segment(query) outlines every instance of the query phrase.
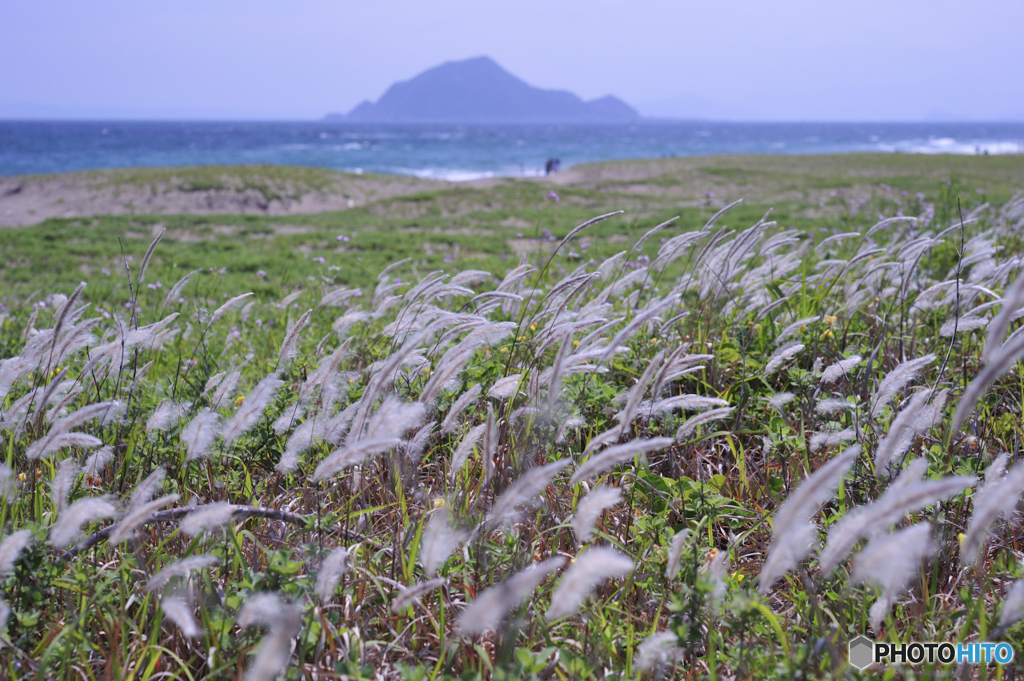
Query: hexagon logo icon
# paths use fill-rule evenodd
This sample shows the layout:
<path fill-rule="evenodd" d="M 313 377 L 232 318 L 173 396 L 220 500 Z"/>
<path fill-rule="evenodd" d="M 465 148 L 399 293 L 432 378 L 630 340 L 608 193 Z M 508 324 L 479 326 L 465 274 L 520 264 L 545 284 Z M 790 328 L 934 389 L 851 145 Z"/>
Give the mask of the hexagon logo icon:
<path fill-rule="evenodd" d="M 861 671 L 873 662 L 873 642 L 863 635 L 850 640 L 848 645 L 849 663 Z"/>

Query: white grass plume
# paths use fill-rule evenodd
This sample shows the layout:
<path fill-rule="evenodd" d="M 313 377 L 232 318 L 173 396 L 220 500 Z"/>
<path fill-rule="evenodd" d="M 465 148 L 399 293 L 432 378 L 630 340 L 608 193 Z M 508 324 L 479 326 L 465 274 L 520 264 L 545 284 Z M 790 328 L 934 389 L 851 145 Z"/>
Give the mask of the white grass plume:
<path fill-rule="evenodd" d="M 240 306 L 245 300 L 254 295 L 251 291 L 232 298 L 215 310 L 208 324 L 211 326 L 225 314 L 230 311 Z"/>
<path fill-rule="evenodd" d="M 1005 477 L 990 484 L 987 479 L 979 498 L 975 500 L 974 509 L 961 545 L 961 561 L 964 566 L 976 563 L 980 556 L 980 549 L 991 524 L 1000 517 L 1012 513 L 1016 506 L 1024 489 L 1024 464 L 1018 463 L 1009 469 Z"/>
<path fill-rule="evenodd" d="M 51 437 L 47 435 L 46 442 L 46 446 L 32 453 L 38 454 L 40 458 L 48 456 L 62 449 L 69 447 L 92 448 L 102 445 L 102 440 L 94 436 L 85 433 L 75 432 L 57 434 Z"/>
<path fill-rule="evenodd" d="M 146 503 L 131 506 L 109 535 L 108 542 L 111 546 L 118 544 L 131 537 L 135 530 L 145 524 L 156 511 L 179 499 L 179 494 L 171 494 Z"/>
<path fill-rule="evenodd" d="M 869 611 L 870 622 L 873 630 L 877 632 L 890 607 L 917 573 L 921 563 L 935 552 L 932 540 L 932 526 L 928 523 L 921 523 L 893 533 L 875 537 L 855 558 L 850 578 L 855 582 L 874 584 L 882 588 L 882 594 Z"/>
<path fill-rule="evenodd" d="M 186 461 L 198 460 L 205 457 L 219 434 L 220 426 L 219 413 L 204 407 L 181 431 L 180 440 L 186 447 Z"/>
<path fill-rule="evenodd" d="M 655 670 L 665 665 L 679 657 L 683 654 L 683 649 L 678 646 L 679 639 L 673 631 L 663 631 L 648 636 L 637 648 L 634 660 L 634 669 L 643 672 Z"/>
<path fill-rule="evenodd" d="M 571 459 L 565 458 L 533 469 L 525 473 L 502 493 L 495 501 L 489 516 L 489 521 L 492 526 L 497 526 L 512 516 L 516 508 L 531 501 L 545 489 L 555 475 L 571 463 Z"/>
<path fill-rule="evenodd" d="M 796 397 L 794 393 L 788 392 L 781 392 L 775 394 L 768 398 L 766 400 L 769 406 L 780 413 L 783 413 L 783 407 L 790 402 Z"/>
<path fill-rule="evenodd" d="M 443 507 L 434 511 L 424 530 L 421 542 L 420 560 L 425 575 L 430 578 L 440 569 L 457 546 L 468 538 L 468 533 L 451 529 L 447 509 Z"/>
<path fill-rule="evenodd" d="M 898 365 L 884 377 L 872 398 L 871 417 L 875 418 L 889 403 L 894 395 L 915 379 L 925 367 L 935 361 L 936 354 L 928 354 L 919 358 L 908 360 Z"/>
<path fill-rule="evenodd" d="M 69 458 L 61 461 L 58 466 L 57 470 L 51 484 L 51 499 L 55 509 L 59 513 L 64 510 L 68 496 L 82 470 L 73 458 Z"/>
<path fill-rule="evenodd" d="M 783 341 L 794 333 L 801 330 L 808 325 L 818 321 L 821 316 L 813 316 L 798 320 L 790 324 L 779 333 L 773 341 L 776 346 L 781 345 Z M 794 345 L 794 343 L 790 343 L 790 345 Z"/>
<path fill-rule="evenodd" d="M 821 573 L 827 575 L 852 551 L 857 542 L 882 529 L 886 529 L 903 519 L 907 514 L 917 512 L 940 501 L 955 495 L 974 484 L 976 478 L 963 476 L 950 476 L 935 480 L 919 480 L 928 469 L 928 461 L 922 458 L 913 460 L 901 474 L 875 502 L 849 510 L 846 515 L 830 527 L 826 544 L 819 556 L 818 562 Z"/>
<path fill-rule="evenodd" d="M 607 579 L 627 576 L 635 566 L 630 558 L 617 550 L 605 547 L 596 547 L 585 550 L 578 555 L 575 561 L 564 573 L 551 598 L 551 605 L 544 616 L 549 622 L 575 613 L 597 585 Z"/>
<path fill-rule="evenodd" d="M 495 473 L 499 446 L 500 434 L 499 422 L 496 418 L 493 405 L 489 404 L 482 445 L 481 454 L 484 477 L 482 484 L 485 486 L 492 480 Z"/>
<path fill-rule="evenodd" d="M 81 526 L 102 519 L 117 517 L 117 510 L 113 503 L 113 497 L 105 496 L 79 499 L 73 503 L 58 516 L 56 523 L 50 527 L 49 543 L 56 548 L 64 548 L 75 542 L 81 537 Z"/>
<path fill-rule="evenodd" d="M 450 359 L 448 354 L 439 362 L 430 378 L 425 385 L 418 399 L 425 404 L 432 407 L 435 403 L 437 398 L 445 387 L 457 387 L 457 378 L 475 352 L 475 348 L 470 348 L 461 352 Z"/>
<path fill-rule="evenodd" d="M 519 386 L 522 376 L 521 374 L 514 374 L 500 379 L 495 382 L 487 393 L 487 397 L 500 400 L 508 400 L 513 398 L 517 395 Z"/>
<path fill-rule="evenodd" d="M 565 557 L 558 556 L 539 563 L 536 563 L 504 581 L 481 592 L 458 617 L 457 624 L 460 633 L 465 636 L 471 636 L 483 633 L 498 626 L 509 610 L 520 605 L 546 578 L 550 573 L 562 567 L 566 561 Z"/>
<path fill-rule="evenodd" d="M 619 210 L 592 218 L 579 225 L 572 230 L 560 241 L 559 246 L 563 245 L 568 242 L 587 227 L 611 217 L 622 214 L 625 211 Z"/>
<path fill-rule="evenodd" d="M 605 510 L 620 503 L 622 496 L 621 489 L 598 486 L 579 502 L 572 524 L 573 530 L 576 536 L 577 544 L 581 546 L 590 540 L 597 521 Z"/>
<path fill-rule="evenodd" d="M 33 532 L 29 530 L 19 530 L 6 537 L 0 544 L 0 577 L 5 577 L 13 571 L 15 564 L 25 549 L 33 542 L 34 538 Z"/>
<path fill-rule="evenodd" d="M 853 441 L 856 437 L 856 431 L 853 427 L 836 431 L 822 431 L 811 434 L 809 446 L 811 452 L 816 452 L 823 449 L 837 446 L 845 442 Z"/>
<path fill-rule="evenodd" d="M 766 377 L 772 374 L 788 361 L 804 350 L 805 346 L 801 343 L 797 342 L 790 342 L 778 348 L 770 357 L 764 368 L 762 376 Z"/>
<path fill-rule="evenodd" d="M 663 362 L 664 352 L 659 352 L 650 362 L 636 383 L 627 391 L 625 404 L 622 409 L 615 417 L 619 424 L 620 437 L 625 433 L 635 419 L 648 386 L 658 371 Z"/>
<path fill-rule="evenodd" d="M 300 632 L 302 624 L 302 606 L 286 603 L 277 594 L 259 593 L 248 597 L 239 613 L 238 622 L 240 627 L 259 625 L 268 627 L 269 631 L 263 638 L 257 652 L 250 663 L 245 674 L 245 681 L 273 681 L 286 669 L 291 656 L 291 641 Z"/>
<path fill-rule="evenodd" d="M 607 430 L 592 437 L 583 452 L 583 457 L 608 445 L 616 443 L 621 439 L 623 428 L 619 425 L 615 425 Z"/>
<path fill-rule="evenodd" d="M 1002 304 L 999 314 L 994 318 L 988 326 L 986 341 L 982 354 L 982 359 L 987 363 L 991 363 L 995 358 L 1003 342 L 1004 337 L 1019 308 L 1024 307 L 1024 273 L 1022 273 L 1004 293 Z"/>
<path fill-rule="evenodd" d="M 483 436 L 486 429 L 486 424 L 481 424 L 470 429 L 460 442 L 453 453 L 451 458 L 449 470 L 449 480 L 454 481 L 467 461 L 469 456 Z"/>
<path fill-rule="evenodd" d="M 998 350 L 992 351 L 992 358 L 970 383 L 965 390 L 958 403 L 954 413 L 951 427 L 954 432 L 958 431 L 964 422 L 973 411 L 975 404 L 992 384 L 1001 376 L 1010 370 L 1024 354 L 1024 335 L 1009 338 Z"/>
<path fill-rule="evenodd" d="M 718 607 L 725 598 L 728 586 L 727 581 L 727 577 L 729 565 L 729 551 L 719 551 L 710 562 L 708 572 L 708 580 L 712 586 L 712 590 L 708 595 L 708 600 L 713 613 L 717 616 L 718 612 Z"/>
<path fill-rule="evenodd" d="M 999 624 L 1000 629 L 1007 628 L 1024 618 L 1024 579 L 1015 582 L 1007 592 L 1004 598 Z"/>
<path fill-rule="evenodd" d="M 322 297 L 319 304 L 322 307 L 338 307 L 347 300 L 362 295 L 361 289 L 351 289 L 342 287 L 329 292 Z"/>
<path fill-rule="evenodd" d="M 163 303 L 164 306 L 175 303 L 179 299 L 181 291 L 183 290 L 192 276 L 201 271 L 198 269 L 190 272 L 176 282 L 168 291 Z"/>
<path fill-rule="evenodd" d="M 282 342 L 280 347 L 277 368 L 279 369 L 294 359 L 297 353 L 297 348 L 300 336 L 307 323 L 312 312 L 311 308 L 305 312 L 288 332 Z"/>
<path fill-rule="evenodd" d="M 774 583 L 803 559 L 810 551 L 817 532 L 816 526 L 810 521 L 823 503 L 830 499 L 844 474 L 859 456 L 860 446 L 852 446 L 834 459 L 826 463 L 797 486 L 775 513 L 773 519 L 773 539 L 759 576 L 759 590 L 762 595 L 767 595 Z"/>
<path fill-rule="evenodd" d="M 301 423 L 289 437 L 280 459 L 274 469 L 283 474 L 289 473 L 297 467 L 299 462 L 299 455 L 311 448 L 317 440 L 325 439 L 329 423 L 327 419 L 316 415 Z"/>
<path fill-rule="evenodd" d="M 53 423 L 47 434 L 30 445 L 25 452 L 27 458 L 33 460 L 41 458 L 49 455 L 65 446 L 98 446 L 102 444 L 101 440 L 90 435 L 82 434 L 74 434 L 81 437 L 67 437 L 71 429 L 79 427 L 96 418 L 101 418 L 112 408 L 118 405 L 114 402 L 103 402 L 84 407 Z"/>
<path fill-rule="evenodd" d="M 586 420 L 580 417 L 571 417 L 565 419 L 560 423 L 555 439 L 555 444 L 565 442 L 567 435 L 569 431 L 580 427 L 586 425 Z"/>
<path fill-rule="evenodd" d="M 679 441 L 689 436 L 698 426 L 726 418 L 734 411 L 735 407 L 725 407 L 710 410 L 691 417 L 680 426 L 676 433 L 675 440 Z"/>
<path fill-rule="evenodd" d="M 682 554 L 686 546 L 687 541 L 690 535 L 690 529 L 683 529 L 674 535 L 671 541 L 668 556 L 665 573 L 665 577 L 670 580 L 674 579 L 679 571 L 682 558 Z"/>
<path fill-rule="evenodd" d="M 165 474 L 165 470 L 162 466 L 158 466 L 149 476 L 136 485 L 130 497 L 129 504 L 129 509 L 135 508 L 150 501 L 153 497 L 161 488 Z"/>
<path fill-rule="evenodd" d="M 960 334 L 986 327 L 989 323 L 988 319 L 981 317 L 962 317 L 962 318 L 951 320 L 942 325 L 939 331 L 939 336 L 945 338 L 951 338 L 955 333 Z"/>
<path fill-rule="evenodd" d="M 317 574 L 315 590 L 322 604 L 330 603 L 339 582 L 348 569 L 348 562 L 350 555 L 350 550 L 344 546 L 333 549 L 323 560 Z"/>
<path fill-rule="evenodd" d="M 702 411 L 714 408 L 726 407 L 730 404 L 723 399 L 692 394 L 685 394 L 659 400 L 652 403 L 648 409 L 642 407 L 640 411 L 645 411 L 653 417 L 668 412 L 679 410 L 686 412 Z"/>
<path fill-rule="evenodd" d="M 172 579 L 176 577 L 188 577 L 192 571 L 202 569 L 216 564 L 220 561 L 216 556 L 205 554 L 185 558 L 172 562 L 151 578 L 145 587 L 145 591 L 150 592 L 162 588 Z"/>
<path fill-rule="evenodd" d="M 219 528 L 229 522 L 235 510 L 235 506 L 228 502 L 216 502 L 196 507 L 183 518 L 178 525 L 181 531 L 190 536 L 198 536 L 210 530 Z"/>
<path fill-rule="evenodd" d="M 831 398 L 820 400 L 815 406 L 815 413 L 823 415 L 832 415 L 841 412 L 855 409 L 857 405 L 848 401 L 844 398 Z"/>
<path fill-rule="evenodd" d="M 880 440 L 876 449 L 875 458 L 876 474 L 880 476 L 884 474 L 886 468 L 894 459 L 902 455 L 911 445 L 915 436 L 920 432 L 921 421 L 920 417 L 927 404 L 930 394 L 928 390 L 923 390 L 913 396 L 892 422 L 886 435 Z"/>
<path fill-rule="evenodd" d="M 177 403 L 171 400 L 163 400 L 156 407 L 147 421 L 145 428 L 145 432 L 149 435 L 170 430 L 185 414 L 192 404 L 188 403 Z"/>
<path fill-rule="evenodd" d="M 418 428 L 425 421 L 426 415 L 425 405 L 419 402 L 404 403 L 399 396 L 393 394 L 385 400 L 368 422 L 366 429 L 365 437 L 372 438 L 398 438 L 410 430 Z"/>
<path fill-rule="evenodd" d="M 87 458 L 83 468 L 83 473 L 88 476 L 95 477 L 99 477 L 105 468 L 107 464 L 113 456 L 113 450 L 111 446 L 106 446 L 98 449 L 91 455 Z"/>
<path fill-rule="evenodd" d="M 246 396 L 241 406 L 232 418 L 225 424 L 223 432 L 225 445 L 229 445 L 239 437 L 253 428 L 259 420 L 265 408 L 283 384 L 276 373 L 272 373 L 259 382 Z"/>
<path fill-rule="evenodd" d="M 476 402 L 482 391 L 480 384 L 475 384 L 455 400 L 441 425 L 440 431 L 442 435 L 451 432 L 457 427 L 459 415 L 468 407 Z"/>
<path fill-rule="evenodd" d="M 407 460 L 410 464 L 414 464 L 418 462 L 432 435 L 437 424 L 435 421 L 430 421 L 419 429 L 406 443 L 404 453 Z"/>
<path fill-rule="evenodd" d="M 337 449 L 321 462 L 314 471 L 313 482 L 319 482 L 335 475 L 348 467 L 362 463 L 368 455 L 380 453 L 401 446 L 402 440 L 395 438 L 376 439 L 362 440 L 352 445 Z"/>
<path fill-rule="evenodd" d="M 672 438 L 663 438 L 636 439 L 629 442 L 611 447 L 591 456 L 584 464 L 579 467 L 570 480 L 570 485 L 575 485 L 596 475 L 612 467 L 630 460 L 637 455 L 666 448 L 674 442 Z"/>
<path fill-rule="evenodd" d="M 235 370 L 223 375 L 215 384 L 212 377 L 208 383 L 206 391 L 214 390 L 210 400 L 211 408 L 218 409 L 221 404 L 231 399 L 237 389 L 242 377 L 240 371 Z M 214 383 L 211 387 L 210 383 Z"/>
<path fill-rule="evenodd" d="M 416 601 L 422 596 L 444 585 L 446 581 L 442 578 L 435 578 L 412 585 L 401 589 L 398 594 L 391 603 L 391 612 L 397 614 L 409 606 Z"/>
<path fill-rule="evenodd" d="M 644 312 L 636 315 L 633 320 L 617 333 L 609 342 L 605 351 L 599 359 L 599 364 L 603 364 L 613 355 L 619 351 L 620 346 L 650 321 L 666 310 L 676 305 L 679 296 L 672 295 Z"/>
<path fill-rule="evenodd" d="M 202 630 L 194 617 L 192 608 L 184 598 L 176 595 L 161 597 L 160 606 L 165 616 L 177 626 L 183 636 L 187 638 L 197 638 L 202 635 Z"/>
<path fill-rule="evenodd" d="M 977 489 L 972 500 L 975 507 L 982 501 L 983 497 L 992 491 L 998 488 L 999 484 L 1005 477 L 1012 456 L 1007 452 L 1002 452 L 994 459 L 984 473 L 984 481 L 981 487 Z"/>

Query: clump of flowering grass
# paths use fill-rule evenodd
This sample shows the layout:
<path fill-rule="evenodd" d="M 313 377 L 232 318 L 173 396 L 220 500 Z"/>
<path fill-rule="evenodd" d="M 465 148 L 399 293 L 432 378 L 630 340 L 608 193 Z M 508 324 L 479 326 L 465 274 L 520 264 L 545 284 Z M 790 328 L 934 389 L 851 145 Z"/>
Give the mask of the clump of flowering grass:
<path fill-rule="evenodd" d="M 613 678 L 710 674 L 736 676 L 840 674 L 850 632 L 927 640 L 1020 635 L 1021 577 L 1015 547 L 1024 465 L 1008 453 L 1019 438 L 1017 363 L 1024 354 L 1018 309 L 1024 300 L 1019 230 L 1024 204 L 1020 198 L 965 227 L 896 220 L 820 240 L 764 219 L 742 229 L 728 226 L 730 205 L 699 230 L 673 234 L 673 221 L 660 224 L 613 258 L 564 266 L 563 249 L 604 215 L 543 243 L 550 249 L 503 271 L 421 272 L 413 262 L 396 262 L 380 273 L 372 291 L 313 283 L 278 300 L 201 287 L 195 271 L 178 280 L 153 319 L 140 319 L 133 298 L 160 243 L 155 239 L 136 274 L 125 257 L 132 317 L 91 317 L 88 285 L 51 296 L 52 308 L 12 303 L 0 341 L 17 350 L 0 360 L 0 426 L 3 430 L 0 659 L 10 675 L 140 677 L 156 671 L 179 677 L 278 677 L 413 678 Z M 953 238 L 963 241 L 953 262 L 940 253 Z"/>

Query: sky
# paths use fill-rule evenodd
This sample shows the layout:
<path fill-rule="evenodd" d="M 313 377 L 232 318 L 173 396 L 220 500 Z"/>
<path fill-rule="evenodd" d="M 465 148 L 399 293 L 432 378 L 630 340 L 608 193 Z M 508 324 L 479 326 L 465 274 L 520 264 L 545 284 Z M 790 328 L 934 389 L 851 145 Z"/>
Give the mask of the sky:
<path fill-rule="evenodd" d="M 614 93 L 647 115 L 755 120 L 813 121 L 1024 120 L 1024 58 L 1019 35 L 1024 22 L 1024 3 L 1019 0 L 756 0 L 627 0 L 108 0 L 3 1 L 0 8 L 0 117 L 231 119 L 317 119 L 330 112 L 346 112 L 364 99 L 376 100 L 390 85 L 446 61 L 486 55 L 534 86 L 572 91 L 587 99 Z"/>

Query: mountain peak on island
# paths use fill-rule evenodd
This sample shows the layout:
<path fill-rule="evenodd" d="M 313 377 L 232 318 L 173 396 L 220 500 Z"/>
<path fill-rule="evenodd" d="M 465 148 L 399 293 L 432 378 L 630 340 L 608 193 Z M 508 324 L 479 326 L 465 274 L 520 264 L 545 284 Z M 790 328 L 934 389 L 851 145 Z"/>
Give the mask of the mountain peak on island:
<path fill-rule="evenodd" d="M 328 119 L 358 122 L 395 123 L 628 123 L 636 121 L 641 117 L 631 106 L 611 95 L 587 102 L 569 91 L 538 89 L 511 74 L 489 57 L 483 56 L 459 61 L 450 61 L 427 70 L 409 80 L 393 84 L 376 103 L 365 101 L 353 109 L 348 115 L 331 114 Z"/>

